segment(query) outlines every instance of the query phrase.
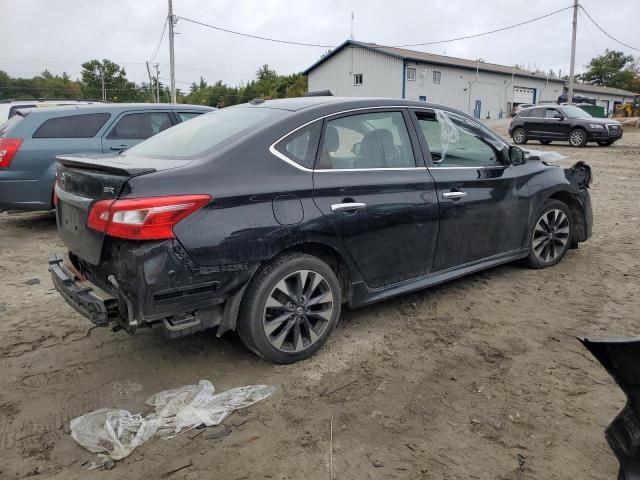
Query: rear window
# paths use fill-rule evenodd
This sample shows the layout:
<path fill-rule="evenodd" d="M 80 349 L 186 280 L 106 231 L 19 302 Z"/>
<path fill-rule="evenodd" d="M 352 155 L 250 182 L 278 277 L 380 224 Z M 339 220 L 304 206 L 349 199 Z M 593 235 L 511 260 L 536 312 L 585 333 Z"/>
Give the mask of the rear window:
<path fill-rule="evenodd" d="M 0 138 L 4 137 L 9 134 L 12 129 L 19 123 L 23 120 L 24 116 L 18 114 L 13 116 L 8 120 L 1 124 L 0 125 Z"/>
<path fill-rule="evenodd" d="M 95 114 L 85 114 L 54 118 L 45 121 L 33 134 L 33 138 L 93 138 L 110 117 L 110 113 L 97 113 Z"/>
<path fill-rule="evenodd" d="M 205 114 L 191 120 L 179 124 L 127 150 L 128 154 L 145 157 L 176 159 L 192 158 L 201 156 L 224 143 L 230 142 L 247 135 L 287 115 L 286 111 L 260 107 L 230 107 Z"/>

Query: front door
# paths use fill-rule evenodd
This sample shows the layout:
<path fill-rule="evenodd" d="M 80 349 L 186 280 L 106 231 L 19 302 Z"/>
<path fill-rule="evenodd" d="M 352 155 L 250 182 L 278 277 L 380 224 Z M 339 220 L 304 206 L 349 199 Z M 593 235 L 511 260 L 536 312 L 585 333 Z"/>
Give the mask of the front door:
<path fill-rule="evenodd" d="M 480 100 L 476 100 L 475 103 L 474 113 L 474 117 L 477 119 L 480 119 L 481 117 L 481 102 Z"/>
<path fill-rule="evenodd" d="M 571 123 L 558 109 L 550 107 L 544 108 L 544 128 L 543 128 L 547 138 L 551 138 L 564 139 L 568 138 L 571 127 Z"/>
<path fill-rule="evenodd" d="M 331 224 L 344 243 L 368 286 L 374 288 L 380 287 L 423 275 L 430 271 L 438 233 L 438 207 L 434 183 L 422 163 L 415 131 L 407 126 L 411 121 L 407 112 L 399 109 L 390 111 L 372 110 L 362 113 L 341 115 L 325 120 L 319 152 L 314 173 L 314 200 L 321 212 L 330 219 Z"/>
<path fill-rule="evenodd" d="M 107 130 L 102 139 L 102 147 L 103 153 L 111 153 L 115 151 L 122 151 L 172 126 L 173 122 L 169 111 L 153 111 L 126 112 L 119 116 Z"/>
<path fill-rule="evenodd" d="M 431 162 L 429 171 L 434 179 L 440 207 L 439 215 L 440 223 L 436 254 L 432 270 L 436 272 L 464 265 L 503 253 L 517 250 L 522 247 L 527 225 L 529 204 L 526 184 L 521 167 L 504 165 L 503 158 L 505 145 L 478 124 L 463 116 L 438 110 L 415 110 L 415 117 L 419 133 L 423 134 L 422 140 Z"/>

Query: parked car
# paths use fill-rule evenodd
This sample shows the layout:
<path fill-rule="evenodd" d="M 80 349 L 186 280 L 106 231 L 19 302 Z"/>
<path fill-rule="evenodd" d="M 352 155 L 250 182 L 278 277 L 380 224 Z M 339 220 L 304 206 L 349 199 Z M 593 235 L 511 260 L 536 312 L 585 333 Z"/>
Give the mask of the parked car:
<path fill-rule="evenodd" d="M 524 144 L 531 140 L 538 140 L 543 144 L 549 144 L 553 141 L 568 141 L 572 147 L 583 147 L 589 142 L 596 142 L 601 146 L 609 146 L 622 137 L 623 131 L 620 122 L 605 118 L 595 118 L 579 107 L 571 105 L 548 105 L 525 109 L 512 119 L 508 133 L 516 144 Z"/>
<path fill-rule="evenodd" d="M 534 104 L 519 104 L 513 108 L 511 113 L 511 117 L 513 117 L 517 115 L 524 109 L 529 108 L 535 106 Z"/>
<path fill-rule="evenodd" d="M 107 103 L 96 100 L 80 100 L 58 99 L 27 99 L 23 100 L 6 100 L 0 101 L 0 124 L 12 117 L 17 110 L 31 108 L 39 108 L 72 105 L 94 104 Z"/>
<path fill-rule="evenodd" d="M 16 110 L 16 114 L 0 126 L 0 210 L 48 210 L 53 208 L 53 189 L 55 181 L 55 156 L 64 153 L 100 153 L 124 150 L 159 132 L 194 116 L 213 110 L 209 107 L 186 105 L 152 104 L 96 104 L 36 109 Z"/>
<path fill-rule="evenodd" d="M 340 317 L 342 305 L 357 307 L 448 281 L 479 270 L 522 259 L 536 269 L 555 265 L 568 250 L 591 236 L 590 168 L 582 162 L 569 169 L 548 165 L 501 140 L 499 136 L 468 115 L 449 108 L 410 100 L 311 97 L 253 102 L 219 110 L 163 132 L 116 156 L 58 156 L 57 219 L 60 236 L 69 250 L 67 259 L 57 254 L 48 261 L 54 285 L 71 306 L 100 326 L 113 324 L 131 333 L 141 326 L 161 325 L 171 337 L 215 327 L 218 335 L 235 328 L 248 348 L 271 362 L 290 363 L 309 357 L 325 343 Z"/>

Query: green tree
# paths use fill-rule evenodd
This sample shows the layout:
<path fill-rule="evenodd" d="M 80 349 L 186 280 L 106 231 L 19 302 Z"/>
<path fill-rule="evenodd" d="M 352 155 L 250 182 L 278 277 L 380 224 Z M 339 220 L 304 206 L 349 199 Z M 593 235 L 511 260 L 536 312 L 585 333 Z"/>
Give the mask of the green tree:
<path fill-rule="evenodd" d="M 140 100 L 140 95 L 134 82 L 131 82 L 127 79 L 125 69 L 105 58 L 102 62 L 94 59 L 82 64 L 81 76 L 83 85 L 83 93 L 85 98 L 102 99 L 102 80 L 103 76 L 107 100 L 122 102 Z"/>
<path fill-rule="evenodd" d="M 604 54 L 598 56 L 592 59 L 586 67 L 588 71 L 576 77 L 582 82 L 596 85 L 619 88 L 628 88 L 638 74 L 638 70 L 632 55 L 625 55 L 623 52 L 606 49 Z"/>

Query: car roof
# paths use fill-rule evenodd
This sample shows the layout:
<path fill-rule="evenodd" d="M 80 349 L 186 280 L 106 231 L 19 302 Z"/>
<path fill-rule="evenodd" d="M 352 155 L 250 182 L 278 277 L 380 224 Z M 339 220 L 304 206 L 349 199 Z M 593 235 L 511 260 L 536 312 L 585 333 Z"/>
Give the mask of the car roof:
<path fill-rule="evenodd" d="M 444 105 L 415 100 L 392 98 L 366 97 L 346 97 L 324 96 L 312 96 L 310 97 L 301 97 L 250 102 L 244 106 L 248 105 L 255 108 L 269 108 L 286 110 L 294 112 L 309 108 L 334 107 L 333 109 L 347 108 L 351 109 L 386 106 L 405 107 L 436 108 L 451 111 L 458 111 Z"/>
<path fill-rule="evenodd" d="M 61 113 L 68 113 L 75 112 L 84 114 L 95 113 L 120 113 L 125 111 L 148 110 L 182 110 L 187 111 L 191 110 L 196 111 L 212 111 L 216 109 L 208 106 L 185 104 L 166 104 L 144 103 L 109 103 L 101 104 L 76 104 L 43 108 L 27 108 L 18 110 L 24 113 L 54 116 Z"/>

